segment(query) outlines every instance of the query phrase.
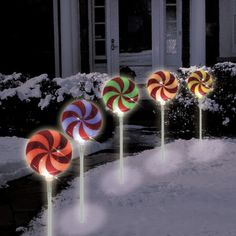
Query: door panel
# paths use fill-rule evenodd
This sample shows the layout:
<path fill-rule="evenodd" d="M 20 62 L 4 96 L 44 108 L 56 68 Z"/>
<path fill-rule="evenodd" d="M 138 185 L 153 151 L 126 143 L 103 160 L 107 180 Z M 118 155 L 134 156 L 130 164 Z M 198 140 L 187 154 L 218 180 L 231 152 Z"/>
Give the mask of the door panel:
<path fill-rule="evenodd" d="M 152 35 L 151 30 L 152 26 L 151 11 L 151 0 L 119 0 L 119 30 L 120 50 L 119 59 L 121 67 L 128 67 L 135 72 L 137 82 L 147 81 L 146 80 L 147 75 L 152 67 Z"/>

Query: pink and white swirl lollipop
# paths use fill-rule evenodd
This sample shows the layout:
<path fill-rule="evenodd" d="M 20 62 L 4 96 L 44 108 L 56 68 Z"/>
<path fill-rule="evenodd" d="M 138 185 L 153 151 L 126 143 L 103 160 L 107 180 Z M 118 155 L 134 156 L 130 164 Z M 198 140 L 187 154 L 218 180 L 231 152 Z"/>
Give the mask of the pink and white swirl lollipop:
<path fill-rule="evenodd" d="M 81 142 L 86 141 L 93 138 L 98 135 L 102 125 L 102 117 L 100 112 L 96 106 L 92 103 L 85 100 L 78 100 L 68 105 L 65 109 L 62 114 L 62 126 L 65 132 L 71 137 L 75 140 Z"/>

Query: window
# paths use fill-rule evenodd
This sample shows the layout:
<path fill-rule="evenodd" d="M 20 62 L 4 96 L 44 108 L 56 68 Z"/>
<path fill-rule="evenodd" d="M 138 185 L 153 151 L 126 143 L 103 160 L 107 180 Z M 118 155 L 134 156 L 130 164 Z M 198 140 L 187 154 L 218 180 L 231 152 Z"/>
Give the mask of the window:
<path fill-rule="evenodd" d="M 94 40 L 94 44 L 95 52 L 94 50 L 95 55 L 95 59 L 96 63 L 104 63 L 104 61 L 106 58 L 106 31 L 105 14 L 106 16 L 105 9 L 105 0 L 94 0 L 94 4 L 92 4 L 93 8 L 94 17 L 93 28 Z"/>
<path fill-rule="evenodd" d="M 166 0 L 166 31 L 165 35 L 166 41 L 166 53 L 169 54 L 177 54 L 177 4 L 176 0 Z"/>

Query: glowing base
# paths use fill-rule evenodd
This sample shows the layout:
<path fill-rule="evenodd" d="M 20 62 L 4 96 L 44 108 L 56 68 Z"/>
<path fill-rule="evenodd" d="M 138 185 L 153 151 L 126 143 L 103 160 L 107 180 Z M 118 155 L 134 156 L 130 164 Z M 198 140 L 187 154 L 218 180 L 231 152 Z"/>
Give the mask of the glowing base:
<path fill-rule="evenodd" d="M 52 179 L 50 178 L 46 178 L 47 188 L 47 192 L 48 208 L 48 223 L 47 228 L 48 226 L 47 236 L 52 236 Z"/>
<path fill-rule="evenodd" d="M 84 203 L 85 205 L 84 200 L 84 145 L 80 143 L 79 145 L 80 155 L 80 223 L 84 223 L 85 222 Z"/>

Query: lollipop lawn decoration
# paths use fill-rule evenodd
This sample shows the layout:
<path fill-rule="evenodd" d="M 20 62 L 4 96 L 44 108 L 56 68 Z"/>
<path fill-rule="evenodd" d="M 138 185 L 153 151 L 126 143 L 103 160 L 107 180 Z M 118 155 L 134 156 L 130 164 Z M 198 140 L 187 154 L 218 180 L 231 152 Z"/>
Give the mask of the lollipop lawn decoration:
<path fill-rule="evenodd" d="M 120 173 L 120 182 L 123 183 L 124 181 L 124 170 L 123 147 L 123 119 L 124 113 L 128 112 L 134 108 L 138 101 L 139 95 L 139 91 L 137 85 L 132 81 L 126 77 L 120 76 L 122 77 L 115 77 L 110 80 L 106 83 L 104 88 L 103 91 L 103 99 L 106 106 L 112 111 L 117 114 L 119 118 L 120 134 L 120 164 L 119 162 L 120 169 L 119 167 Z"/>
<path fill-rule="evenodd" d="M 204 98 L 207 94 L 213 90 L 213 77 L 208 73 L 201 69 L 200 69 L 191 74 L 187 80 L 187 85 L 190 91 L 198 98 L 199 106 L 199 139 L 202 140 L 202 102 Z"/>
<path fill-rule="evenodd" d="M 100 112 L 98 108 L 92 103 L 88 101 L 84 100 L 77 100 L 66 107 L 62 114 L 61 120 L 64 131 L 79 144 L 80 154 L 80 222 L 84 224 L 84 165 L 84 152 L 85 148 L 84 146 L 86 141 L 90 140 L 97 136 L 101 128 L 102 124 L 102 117 Z"/>
<path fill-rule="evenodd" d="M 178 81 L 174 75 L 168 71 L 158 71 L 150 75 L 147 82 L 147 89 L 149 94 L 153 99 L 161 104 L 161 154 L 163 161 L 165 157 L 164 144 L 164 111 L 166 102 L 167 102 L 175 97 L 177 93 L 178 89 Z"/>
<path fill-rule="evenodd" d="M 48 236 L 52 236 L 52 182 L 55 176 L 65 171 L 69 166 L 71 160 L 72 154 L 72 148 L 70 142 L 60 133 L 54 130 L 43 130 L 36 133 L 32 136 L 27 144 L 26 149 L 26 160 L 29 166 L 36 172 L 41 175 L 45 177 L 47 184 L 48 211 Z"/>

